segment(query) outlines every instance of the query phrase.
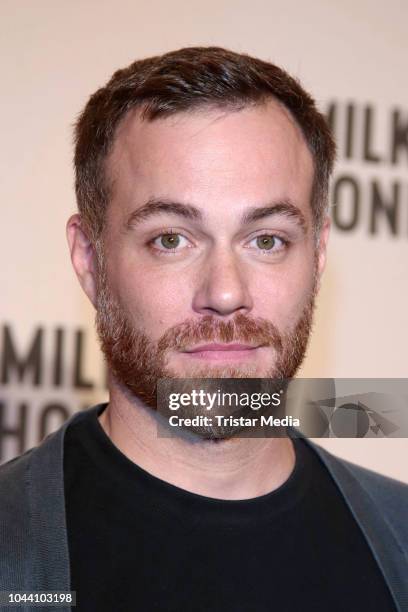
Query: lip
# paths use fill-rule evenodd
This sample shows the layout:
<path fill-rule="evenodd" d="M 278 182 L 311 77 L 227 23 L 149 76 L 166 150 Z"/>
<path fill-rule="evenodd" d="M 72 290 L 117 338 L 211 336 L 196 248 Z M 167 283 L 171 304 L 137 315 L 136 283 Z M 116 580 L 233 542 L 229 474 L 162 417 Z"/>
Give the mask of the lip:
<path fill-rule="evenodd" d="M 252 360 L 257 353 L 257 349 L 261 347 L 242 344 L 230 344 L 210 344 L 199 346 L 184 352 L 190 359 L 198 360 L 215 361 L 224 362 Z"/>
<path fill-rule="evenodd" d="M 218 344 L 212 343 L 214 344 L 208 344 L 199 346 L 185 352 L 192 353 L 212 351 L 225 351 L 229 352 L 234 351 L 242 351 L 253 350 L 259 347 L 254 346 L 241 344 Z"/>

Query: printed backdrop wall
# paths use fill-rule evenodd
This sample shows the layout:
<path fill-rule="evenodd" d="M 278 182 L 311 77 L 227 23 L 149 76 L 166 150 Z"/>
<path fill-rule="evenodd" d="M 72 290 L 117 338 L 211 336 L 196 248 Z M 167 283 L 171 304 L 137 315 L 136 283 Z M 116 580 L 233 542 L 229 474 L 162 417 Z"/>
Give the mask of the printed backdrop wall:
<path fill-rule="evenodd" d="M 207 0 L 203 2 L 180 0 L 132 0 L 67 2 L 3 0 L 0 5 L 1 85 L 1 164 L 0 259 L 0 462 L 12 457 L 39 441 L 75 411 L 106 398 L 105 372 L 93 330 L 93 312 L 79 288 L 71 268 L 65 237 L 65 221 L 75 209 L 72 169 L 71 125 L 90 94 L 107 80 L 113 71 L 139 58 L 188 45 L 219 45 L 250 53 L 282 65 L 312 91 L 331 122 L 339 143 L 339 160 L 332 187 L 331 210 L 333 225 L 328 264 L 319 301 L 314 334 L 301 375 L 305 377 L 407 377 L 408 312 L 408 90 L 406 83 L 408 3 L 396 0 L 376 4 L 365 0 L 313 0 L 303 3 L 292 0 Z M 407 439 L 338 440 L 328 439 L 319 442 L 334 453 L 408 482 Z"/>

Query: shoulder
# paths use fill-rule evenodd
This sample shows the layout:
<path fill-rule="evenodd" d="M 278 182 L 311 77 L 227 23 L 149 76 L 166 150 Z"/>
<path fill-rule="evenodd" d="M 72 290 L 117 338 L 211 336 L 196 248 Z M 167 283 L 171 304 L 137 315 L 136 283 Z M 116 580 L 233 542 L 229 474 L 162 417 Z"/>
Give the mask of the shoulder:
<path fill-rule="evenodd" d="M 345 472 L 349 474 L 371 495 L 392 505 L 396 502 L 401 503 L 408 509 L 408 484 L 401 481 L 353 463 L 349 461 L 334 455 L 325 449 L 315 444 L 309 443 L 325 463 L 340 466 Z"/>
<path fill-rule="evenodd" d="M 400 519 L 407 523 L 408 513 L 408 484 L 398 480 L 381 474 L 372 470 L 365 468 L 343 459 L 335 458 L 356 480 L 360 485 L 370 496 L 382 510 L 386 511 L 388 515 L 392 516 L 396 519 Z"/>
<path fill-rule="evenodd" d="M 0 559 L 0 588 L 18 588 L 25 583 L 25 576 L 28 572 L 21 571 L 22 564 L 18 564 L 18 559 L 25 559 L 30 571 L 30 550 L 32 542 L 30 523 L 31 512 L 28 486 L 27 486 L 29 467 L 33 450 L 31 450 L 0 467 L 0 548 L 2 552 Z"/>
<path fill-rule="evenodd" d="M 355 464 L 347 460 L 338 457 L 309 440 L 308 443 L 324 463 L 348 504 L 363 520 L 374 519 L 374 514 L 381 518 L 388 526 L 407 552 L 408 550 L 408 484 Z"/>
<path fill-rule="evenodd" d="M 0 587 L 20 589 L 21 585 L 32 586 L 34 578 L 41 575 L 42 584 L 50 584 L 50 566 L 57 572 L 66 556 L 63 460 L 64 434 L 69 424 L 83 418 L 91 412 L 101 407 L 97 406 L 86 411 L 78 412 L 59 429 L 50 435 L 39 445 L 0 467 L 0 551 Z"/>
<path fill-rule="evenodd" d="M 20 516 L 24 513 L 24 501 L 28 502 L 28 496 L 30 488 L 41 488 L 47 479 L 61 474 L 63 451 L 63 442 L 66 429 L 70 424 L 82 419 L 92 412 L 101 409 L 101 404 L 87 410 L 76 413 L 56 431 L 48 436 L 41 444 L 27 451 L 23 454 L 0 466 L 0 493 L 2 501 L 0 508 L 0 522 L 7 515 L 13 516 L 15 509 Z"/>
<path fill-rule="evenodd" d="M 0 495 L 2 501 L 0 511 L 0 523 L 5 517 L 10 516 L 14 522 L 24 513 L 26 494 L 26 485 L 28 478 L 28 472 L 33 448 L 24 454 L 0 466 Z"/>
<path fill-rule="evenodd" d="M 408 484 L 404 482 L 363 467 L 343 459 L 337 458 L 344 466 L 348 470 L 353 473 L 355 477 L 359 479 L 361 483 L 382 494 L 386 495 L 390 502 L 394 495 L 401 496 L 408 501 Z"/>

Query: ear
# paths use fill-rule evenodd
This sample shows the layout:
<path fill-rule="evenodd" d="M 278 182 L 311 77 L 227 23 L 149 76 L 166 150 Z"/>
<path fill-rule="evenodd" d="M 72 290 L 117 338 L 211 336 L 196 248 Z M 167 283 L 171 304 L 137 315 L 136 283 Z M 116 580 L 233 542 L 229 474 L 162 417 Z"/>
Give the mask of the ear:
<path fill-rule="evenodd" d="M 319 235 L 317 249 L 317 292 L 320 288 L 321 278 L 326 265 L 327 253 L 327 245 L 330 232 L 331 222 L 330 217 L 327 215 L 324 220 Z"/>
<path fill-rule="evenodd" d="M 82 219 L 79 214 L 74 214 L 69 218 L 66 228 L 67 237 L 73 266 L 82 288 L 94 306 L 96 306 L 96 256 L 94 247 L 85 231 Z"/>

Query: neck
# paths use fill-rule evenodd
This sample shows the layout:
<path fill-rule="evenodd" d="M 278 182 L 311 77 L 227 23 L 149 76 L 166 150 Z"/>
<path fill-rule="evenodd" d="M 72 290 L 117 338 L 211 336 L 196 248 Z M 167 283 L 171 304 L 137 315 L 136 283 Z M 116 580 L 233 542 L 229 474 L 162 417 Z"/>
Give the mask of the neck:
<path fill-rule="evenodd" d="M 154 476 L 185 490 L 208 497 L 229 500 L 247 499 L 257 497 L 275 490 L 287 480 L 295 466 L 295 452 L 290 438 L 239 438 L 215 441 L 202 439 L 192 434 L 169 437 L 158 437 L 159 416 L 136 399 L 130 399 L 116 384 L 110 387 L 110 401 L 107 408 L 99 418 L 100 424 L 115 446 L 129 459 Z"/>

